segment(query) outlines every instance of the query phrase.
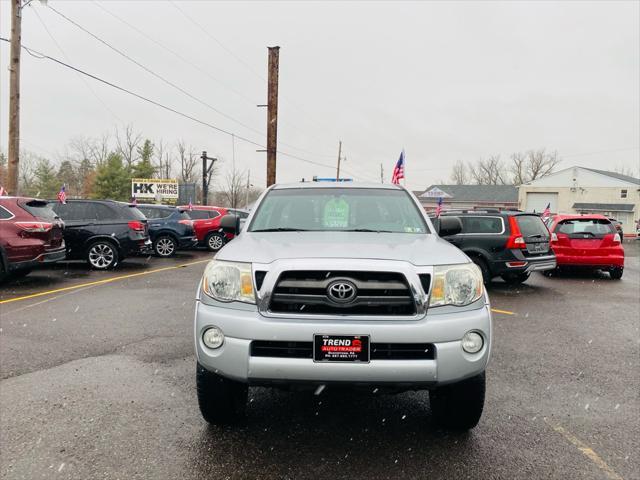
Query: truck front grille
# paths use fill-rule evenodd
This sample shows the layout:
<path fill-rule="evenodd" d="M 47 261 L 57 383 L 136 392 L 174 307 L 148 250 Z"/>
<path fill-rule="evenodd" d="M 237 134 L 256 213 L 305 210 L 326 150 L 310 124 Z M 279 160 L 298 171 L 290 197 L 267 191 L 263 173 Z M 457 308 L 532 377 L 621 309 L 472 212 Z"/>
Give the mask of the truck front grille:
<path fill-rule="evenodd" d="M 279 313 L 330 314 L 341 315 L 398 316 L 408 316 L 416 314 L 416 307 L 407 281 L 403 274 L 391 272 L 337 271 L 286 271 L 281 274 L 277 281 L 271 297 L 269 311 Z M 342 303 L 329 292 L 331 285 L 342 284 L 355 289 L 355 295 L 348 301 Z"/>
<path fill-rule="evenodd" d="M 370 360 L 431 360 L 435 359 L 435 346 L 430 343 L 372 343 L 370 346 Z M 258 357 L 295 358 L 309 359 L 313 358 L 313 342 L 293 341 L 253 341 L 251 344 L 251 356 Z"/>

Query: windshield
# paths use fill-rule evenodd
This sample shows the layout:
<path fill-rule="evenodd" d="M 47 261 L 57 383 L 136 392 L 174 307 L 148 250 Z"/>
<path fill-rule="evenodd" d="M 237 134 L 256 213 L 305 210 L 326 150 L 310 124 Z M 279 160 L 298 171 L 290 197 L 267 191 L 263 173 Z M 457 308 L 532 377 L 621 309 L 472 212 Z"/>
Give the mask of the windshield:
<path fill-rule="evenodd" d="M 409 233 L 422 234 L 430 232 L 418 208 L 409 195 L 404 190 L 367 188 L 295 188 L 271 190 L 260 204 L 249 229 L 250 232 L 269 231 L 364 231 Z"/>
<path fill-rule="evenodd" d="M 519 215 L 515 217 L 522 234 L 525 238 L 532 237 L 542 237 L 546 238 L 549 237 L 549 232 L 547 227 L 539 216 L 535 215 Z"/>

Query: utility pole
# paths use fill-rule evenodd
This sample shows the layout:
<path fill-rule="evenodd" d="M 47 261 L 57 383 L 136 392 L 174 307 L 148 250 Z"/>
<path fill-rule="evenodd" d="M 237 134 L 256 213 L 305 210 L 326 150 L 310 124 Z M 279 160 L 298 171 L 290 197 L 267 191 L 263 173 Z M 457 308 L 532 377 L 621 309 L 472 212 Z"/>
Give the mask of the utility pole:
<path fill-rule="evenodd" d="M 384 174 L 383 165 L 384 164 L 380 163 L 380 177 L 381 183 L 384 183 Z"/>
<path fill-rule="evenodd" d="M 11 0 L 11 33 L 10 62 L 9 66 L 10 74 L 9 99 L 9 120 L 8 143 L 8 169 L 7 190 L 10 195 L 18 195 L 19 156 L 20 144 L 19 139 L 20 133 L 19 129 L 20 125 L 19 111 L 20 107 L 20 66 L 21 44 L 21 28 L 22 0 Z"/>
<path fill-rule="evenodd" d="M 208 191 L 209 187 L 214 164 L 217 158 L 208 157 L 206 151 L 203 151 L 201 156 L 202 162 L 202 205 L 208 205 Z M 208 161 L 212 162 L 208 166 Z"/>
<path fill-rule="evenodd" d="M 339 141 L 338 158 L 337 164 L 336 181 L 339 182 L 340 180 L 340 173 L 341 153 L 341 148 L 342 144 L 341 140 Z"/>
<path fill-rule="evenodd" d="M 248 206 L 249 192 L 251 186 L 250 179 L 250 170 L 248 170 L 247 176 L 247 180 L 245 196 L 245 208 L 249 207 Z"/>
<path fill-rule="evenodd" d="M 276 183 L 276 163 L 277 141 L 278 101 L 278 85 L 279 63 L 279 46 L 268 47 L 269 52 L 268 71 L 268 95 L 267 118 L 267 187 Z"/>

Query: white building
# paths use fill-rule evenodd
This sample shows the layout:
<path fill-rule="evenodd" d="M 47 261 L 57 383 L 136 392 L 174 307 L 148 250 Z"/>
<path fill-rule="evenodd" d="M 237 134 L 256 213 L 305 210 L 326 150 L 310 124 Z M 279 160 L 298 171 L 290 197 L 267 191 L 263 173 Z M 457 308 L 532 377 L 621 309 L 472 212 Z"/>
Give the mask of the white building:
<path fill-rule="evenodd" d="M 608 171 L 599 170 L 576 166 L 559 171 L 550 175 L 519 186 L 519 206 L 521 210 L 541 212 L 550 204 L 552 213 L 596 213 L 615 218 L 623 223 L 623 228 L 626 233 L 636 232 L 635 222 L 640 216 L 640 179 Z"/>

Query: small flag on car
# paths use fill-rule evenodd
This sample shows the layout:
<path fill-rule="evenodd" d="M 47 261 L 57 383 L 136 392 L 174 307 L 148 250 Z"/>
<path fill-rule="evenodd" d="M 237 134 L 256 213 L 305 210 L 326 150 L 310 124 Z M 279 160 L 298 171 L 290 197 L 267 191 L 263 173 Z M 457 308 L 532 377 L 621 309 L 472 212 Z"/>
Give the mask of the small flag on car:
<path fill-rule="evenodd" d="M 193 205 L 191 199 L 189 200 L 188 209 L 189 211 L 193 211 Z"/>
<path fill-rule="evenodd" d="M 397 162 L 394 168 L 392 175 L 391 184 L 400 184 L 400 179 L 404 179 L 405 155 L 404 149 L 403 149 Z"/>
<path fill-rule="evenodd" d="M 0 196 L 8 196 L 8 192 L 3 188 L 5 187 L 0 186 Z"/>
<path fill-rule="evenodd" d="M 137 206 L 137 201 L 136 197 L 132 197 L 130 203 L 132 205 Z"/>
<path fill-rule="evenodd" d="M 435 216 L 438 217 L 440 216 L 442 211 L 443 205 L 443 198 L 441 197 L 439 197 L 437 202 L 437 206 L 435 212 Z"/>
<path fill-rule="evenodd" d="M 62 204 L 66 204 L 66 188 L 65 184 L 63 184 L 57 196 L 58 201 Z"/>
<path fill-rule="evenodd" d="M 550 203 L 548 203 L 548 204 L 544 211 L 542 212 L 541 217 L 543 221 L 546 221 L 551 215 L 550 207 Z"/>

